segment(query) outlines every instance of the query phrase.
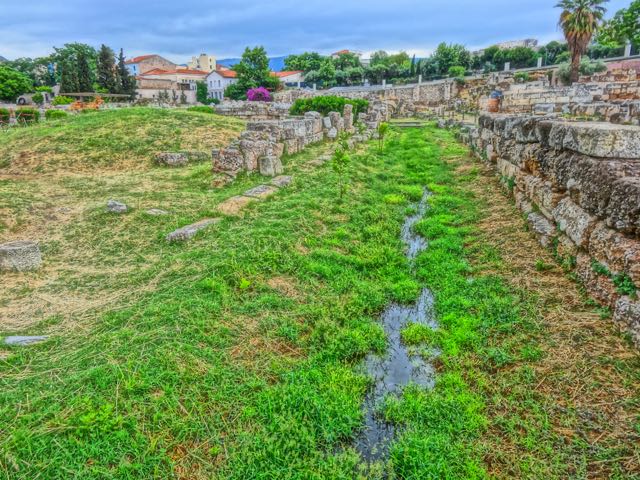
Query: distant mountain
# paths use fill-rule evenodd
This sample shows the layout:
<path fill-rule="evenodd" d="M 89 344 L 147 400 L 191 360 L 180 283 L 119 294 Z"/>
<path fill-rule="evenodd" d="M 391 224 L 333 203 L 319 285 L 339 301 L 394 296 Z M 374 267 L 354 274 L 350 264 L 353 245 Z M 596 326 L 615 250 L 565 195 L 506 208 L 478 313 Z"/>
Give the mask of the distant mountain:
<path fill-rule="evenodd" d="M 3 62 L 5 62 L 9 60 L 5 58 L 6 57 L 0 56 L 0 63 Z"/>
<path fill-rule="evenodd" d="M 284 60 L 287 56 L 282 56 L 280 57 L 273 57 L 269 59 L 269 68 L 273 71 L 282 71 L 284 68 Z M 230 58 L 226 59 L 221 59 L 217 60 L 217 63 L 226 67 L 230 67 L 240 62 L 241 58 Z"/>

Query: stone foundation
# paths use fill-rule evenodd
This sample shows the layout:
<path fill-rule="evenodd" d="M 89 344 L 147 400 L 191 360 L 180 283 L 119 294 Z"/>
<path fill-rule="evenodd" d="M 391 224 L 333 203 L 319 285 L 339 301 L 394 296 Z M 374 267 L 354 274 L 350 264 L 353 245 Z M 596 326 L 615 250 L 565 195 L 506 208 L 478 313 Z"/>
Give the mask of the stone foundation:
<path fill-rule="evenodd" d="M 319 112 L 308 112 L 302 117 L 292 117 L 275 120 L 260 120 L 248 122 L 245 132 L 241 133 L 240 138 L 225 148 L 213 151 L 213 171 L 234 177 L 241 171 L 253 172 L 258 171 L 263 175 L 270 176 L 280 175 L 283 171 L 281 159 L 284 154 L 294 154 L 300 152 L 309 145 L 317 143 L 326 139 L 335 140 L 343 130 L 352 133 L 356 130 L 353 125 L 353 110 L 351 105 L 345 105 L 344 116 L 337 112 L 330 112 L 328 116 L 323 118 Z M 386 119 L 384 107 L 378 106 L 366 114 L 360 114 L 360 118 L 368 128 L 368 133 L 363 136 L 352 136 L 362 141 L 371 137 L 379 122 Z"/>
<path fill-rule="evenodd" d="M 461 131 L 462 139 L 471 146 L 478 156 L 497 170 L 506 189 L 512 193 L 517 205 L 526 215 L 531 230 L 545 247 L 552 249 L 560 262 L 573 269 L 592 297 L 612 311 L 614 320 L 631 335 L 640 347 L 640 302 L 636 291 L 640 283 L 640 128 L 596 122 L 569 122 L 554 118 L 484 114 L 479 118 L 479 127 Z"/>

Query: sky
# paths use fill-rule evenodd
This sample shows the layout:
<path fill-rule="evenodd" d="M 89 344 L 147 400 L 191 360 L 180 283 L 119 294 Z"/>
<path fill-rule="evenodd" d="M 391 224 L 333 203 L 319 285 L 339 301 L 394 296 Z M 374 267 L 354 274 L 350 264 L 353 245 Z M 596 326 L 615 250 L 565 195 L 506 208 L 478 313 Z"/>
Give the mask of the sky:
<path fill-rule="evenodd" d="M 246 46 L 264 45 L 270 57 L 315 50 L 325 54 L 344 49 L 369 53 L 380 49 L 392 52 L 403 51 L 425 57 L 441 42 L 460 43 L 473 50 L 504 41 L 534 37 L 543 43 L 563 37 L 557 26 L 559 10 L 554 7 L 558 0 L 264 0 L 22 0 L 0 0 L 0 55 L 10 59 L 48 55 L 53 47 L 76 41 L 99 47 L 103 42 L 115 49 L 124 48 L 126 57 L 152 53 L 160 54 L 177 63 L 186 62 L 193 55 L 206 52 L 219 58 L 238 57 Z M 608 16 L 629 5 L 630 0 L 610 0 Z"/>

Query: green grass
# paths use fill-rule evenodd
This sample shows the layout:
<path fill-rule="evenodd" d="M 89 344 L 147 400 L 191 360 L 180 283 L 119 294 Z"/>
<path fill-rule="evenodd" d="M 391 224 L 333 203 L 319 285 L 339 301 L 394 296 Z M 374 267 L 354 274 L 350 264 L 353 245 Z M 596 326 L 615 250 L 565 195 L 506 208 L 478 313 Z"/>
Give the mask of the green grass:
<path fill-rule="evenodd" d="M 141 169 L 149 167 L 155 153 L 163 151 L 192 150 L 209 152 L 212 148 L 226 145 L 230 138 L 239 134 L 244 122 L 232 118 L 182 110 L 147 108 L 124 108 L 72 115 L 66 118 L 44 122 L 28 127 L 10 129 L 0 135 L 0 175 L 4 170 L 14 173 L 46 172 L 63 169 L 85 170 L 95 168 Z"/>
<path fill-rule="evenodd" d="M 295 175 L 294 183 L 269 200 L 252 205 L 243 219 L 227 219 L 183 245 L 167 245 L 162 237 L 174 226 L 206 216 L 219 201 L 257 182 L 255 177 L 243 177 L 224 190 L 210 190 L 207 170 L 198 167 L 160 177 L 167 187 L 146 192 L 140 201 L 140 209 L 154 199 L 184 210 L 168 218 L 148 218 L 138 209 L 123 217 L 110 216 L 97 206 L 71 234 L 80 245 L 92 245 L 92 256 L 100 262 L 135 264 L 120 280 L 137 292 L 125 301 L 96 313 L 82 328 L 62 331 L 47 343 L 15 350 L 0 365 L 0 471 L 5 478 L 96 479 L 188 478 L 193 479 L 335 479 L 374 478 L 385 469 L 400 479 L 486 478 L 489 471 L 484 461 L 492 445 L 498 451 L 504 434 L 518 443 L 513 458 L 518 472 L 503 477 L 568 478 L 575 463 L 607 453 L 584 444 L 564 444 L 549 424 L 547 405 L 529 389 L 539 381 L 530 366 L 542 358 L 537 341 L 541 333 L 532 295 L 512 288 L 499 274 L 483 274 L 470 259 L 484 258 L 499 265 L 500 253 L 479 239 L 477 226 L 484 212 L 468 186 L 478 181 L 476 169 L 465 175 L 454 173 L 465 151 L 448 132 L 430 128 L 389 132 L 383 156 L 372 143 L 368 151 L 353 154 L 348 173 L 350 186 L 343 201 L 339 201 L 338 177 L 329 164 L 307 169 L 304 162 L 322 153 L 322 145 L 287 159 L 287 170 Z M 389 398 L 382 413 L 400 428 L 388 465 L 366 472 L 351 445 L 362 423 L 361 405 L 368 383 L 357 367 L 369 351 L 384 351 L 385 338 L 376 318 L 390 301 L 411 302 L 423 283 L 434 291 L 440 329 L 429 333 L 412 324 L 402 334 L 408 344 L 432 343 L 440 349 L 438 381 L 433 392 L 409 387 L 400 399 Z M 410 200 L 416 200 L 425 184 L 433 191 L 427 216 L 416 228 L 431 240 L 428 249 L 417 258 L 415 276 L 404 256 L 399 234 Z M 100 278 L 65 283 L 69 291 L 100 290 L 109 280 Z M 491 418 L 487 413 L 498 397 L 514 407 L 511 415 Z M 113 189 L 134 203 L 137 195 L 124 184 L 102 186 Z M 82 183 L 78 196 L 92 196 L 93 185 Z M 633 383 L 627 366 L 619 366 L 620 376 Z M 522 416 L 515 404 L 534 414 Z M 555 414 L 564 422 L 572 413 Z"/>

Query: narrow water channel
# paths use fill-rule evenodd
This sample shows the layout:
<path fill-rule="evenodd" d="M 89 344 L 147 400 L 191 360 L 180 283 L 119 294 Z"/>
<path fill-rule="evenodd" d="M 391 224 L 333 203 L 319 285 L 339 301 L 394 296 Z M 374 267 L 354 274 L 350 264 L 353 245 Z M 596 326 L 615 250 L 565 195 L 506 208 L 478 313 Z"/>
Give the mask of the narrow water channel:
<path fill-rule="evenodd" d="M 395 435 L 395 427 L 384 420 L 379 412 L 385 397 L 389 395 L 400 395 L 404 387 L 412 383 L 427 388 L 432 388 L 434 384 L 434 366 L 417 353 L 403 344 L 401 338 L 401 331 L 412 322 L 435 328 L 436 322 L 433 307 L 433 296 L 430 290 L 425 287 L 412 305 L 390 304 L 381 315 L 381 322 L 387 337 L 387 350 L 383 356 L 371 354 L 365 359 L 364 369 L 374 382 L 366 395 L 363 408 L 365 417 L 364 428 L 357 440 L 355 445 L 362 458 L 368 463 L 386 459 L 389 453 L 389 447 Z M 414 205 L 416 213 L 407 217 L 401 231 L 401 238 L 406 248 L 406 255 L 413 269 L 416 256 L 428 246 L 427 240 L 413 232 L 415 224 L 423 218 L 428 207 L 429 192 L 425 190 L 421 201 Z"/>

